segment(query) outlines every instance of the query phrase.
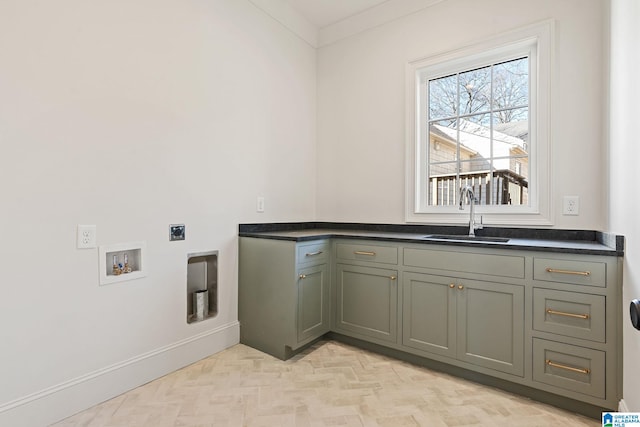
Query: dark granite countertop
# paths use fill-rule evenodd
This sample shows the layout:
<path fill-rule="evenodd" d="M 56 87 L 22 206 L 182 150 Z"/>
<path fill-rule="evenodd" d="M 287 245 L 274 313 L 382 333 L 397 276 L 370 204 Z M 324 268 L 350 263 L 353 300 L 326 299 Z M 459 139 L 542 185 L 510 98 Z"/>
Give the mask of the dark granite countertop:
<path fill-rule="evenodd" d="M 460 226 L 444 226 L 354 223 L 302 222 L 298 223 L 275 223 L 239 224 L 239 236 L 294 241 L 298 242 L 329 238 L 360 239 L 399 242 L 433 244 L 453 246 L 478 247 L 582 254 L 616 256 L 624 256 L 624 237 L 600 231 L 488 227 L 476 231 L 477 240 L 471 241 L 467 240 L 468 227 Z"/>

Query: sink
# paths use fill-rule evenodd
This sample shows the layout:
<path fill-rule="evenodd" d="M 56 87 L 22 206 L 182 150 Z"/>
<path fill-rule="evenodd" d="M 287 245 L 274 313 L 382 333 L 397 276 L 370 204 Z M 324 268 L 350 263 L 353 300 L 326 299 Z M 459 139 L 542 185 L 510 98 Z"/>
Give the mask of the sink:
<path fill-rule="evenodd" d="M 439 240 L 460 241 L 466 241 L 489 242 L 505 243 L 510 240 L 509 238 L 495 237 L 479 236 L 457 235 L 432 234 L 424 236 L 423 239 Z"/>

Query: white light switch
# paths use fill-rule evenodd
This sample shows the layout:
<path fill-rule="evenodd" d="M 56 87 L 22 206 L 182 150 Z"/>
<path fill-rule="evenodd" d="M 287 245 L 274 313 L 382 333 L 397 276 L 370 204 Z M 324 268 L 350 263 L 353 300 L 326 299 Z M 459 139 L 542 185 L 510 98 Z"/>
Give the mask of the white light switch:
<path fill-rule="evenodd" d="M 264 197 L 260 196 L 258 197 L 257 198 L 256 207 L 256 211 L 259 213 L 263 213 L 265 210 L 265 201 Z"/>
<path fill-rule="evenodd" d="M 97 247 L 96 240 L 96 225 L 77 225 L 77 248 L 81 249 L 86 248 L 93 248 Z"/>

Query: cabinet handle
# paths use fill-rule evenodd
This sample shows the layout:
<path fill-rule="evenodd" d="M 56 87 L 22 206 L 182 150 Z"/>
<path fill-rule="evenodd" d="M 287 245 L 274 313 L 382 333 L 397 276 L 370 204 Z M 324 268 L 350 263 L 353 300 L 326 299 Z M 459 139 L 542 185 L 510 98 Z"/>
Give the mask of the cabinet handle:
<path fill-rule="evenodd" d="M 393 275 L 389 277 L 391 281 L 392 279 L 392 281 L 396 280 L 396 276 Z"/>
<path fill-rule="evenodd" d="M 549 366 L 566 370 L 573 372 L 585 374 L 589 374 L 590 370 L 586 368 L 577 368 L 554 362 L 548 359 L 544 362 Z"/>
<path fill-rule="evenodd" d="M 452 289 L 455 288 L 455 284 L 451 283 L 450 285 L 449 283 L 449 287 Z"/>
<path fill-rule="evenodd" d="M 557 315 L 575 318 L 585 319 L 589 319 L 589 314 L 577 314 L 558 311 L 550 309 L 545 310 L 548 314 Z"/>
<path fill-rule="evenodd" d="M 461 290 L 465 289 L 464 288 L 464 286 L 462 285 L 458 285 L 458 289 Z"/>
<path fill-rule="evenodd" d="M 299 277 L 299 279 L 305 279 L 306 277 L 306 275 L 304 274 L 300 274 Z"/>
<path fill-rule="evenodd" d="M 376 254 L 375 252 L 365 251 L 354 251 L 354 254 L 359 255 L 375 256 Z"/>
<path fill-rule="evenodd" d="M 554 268 L 547 267 L 545 272 L 553 273 L 566 274 L 571 275 L 590 276 L 590 271 L 573 271 L 569 270 L 553 269 Z"/>
<path fill-rule="evenodd" d="M 305 256 L 309 257 L 319 255 L 323 253 L 323 251 L 316 251 L 318 252 L 306 253 Z"/>

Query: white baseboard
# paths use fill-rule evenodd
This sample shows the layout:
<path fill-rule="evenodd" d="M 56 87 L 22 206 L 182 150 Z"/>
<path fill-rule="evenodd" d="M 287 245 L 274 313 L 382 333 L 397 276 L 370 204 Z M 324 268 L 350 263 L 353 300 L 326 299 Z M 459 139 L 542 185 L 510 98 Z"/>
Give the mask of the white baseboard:
<path fill-rule="evenodd" d="M 239 342 L 239 323 L 236 321 L 189 338 L 73 379 L 10 402 L 0 404 L 0 426 L 25 427 L 40 427 L 49 425 L 90 407 L 107 400 L 234 345 Z"/>
<path fill-rule="evenodd" d="M 620 412 L 630 412 L 623 398 L 619 401 L 618 410 Z"/>

